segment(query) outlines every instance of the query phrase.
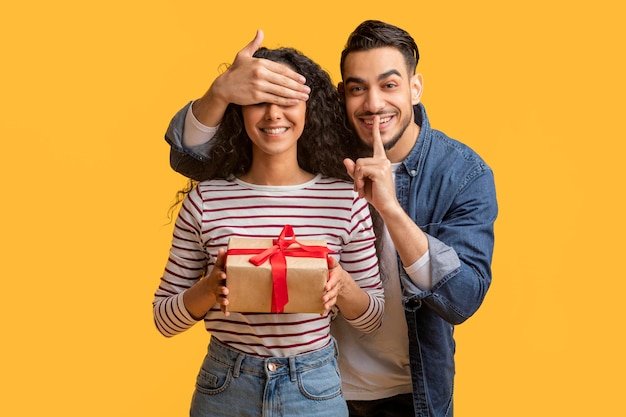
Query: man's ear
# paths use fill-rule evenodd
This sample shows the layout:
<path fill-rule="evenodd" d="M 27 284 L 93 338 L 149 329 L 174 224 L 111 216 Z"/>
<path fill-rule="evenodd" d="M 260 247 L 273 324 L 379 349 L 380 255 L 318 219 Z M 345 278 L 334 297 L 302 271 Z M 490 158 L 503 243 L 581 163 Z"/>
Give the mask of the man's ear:
<path fill-rule="evenodd" d="M 412 103 L 413 105 L 417 105 L 420 101 L 422 96 L 423 88 L 423 77 L 421 73 L 417 73 L 411 77 L 411 81 Z"/>
<path fill-rule="evenodd" d="M 343 82 L 339 82 L 337 86 L 338 91 L 340 96 L 340 100 L 343 102 L 345 102 L 345 90 Z"/>

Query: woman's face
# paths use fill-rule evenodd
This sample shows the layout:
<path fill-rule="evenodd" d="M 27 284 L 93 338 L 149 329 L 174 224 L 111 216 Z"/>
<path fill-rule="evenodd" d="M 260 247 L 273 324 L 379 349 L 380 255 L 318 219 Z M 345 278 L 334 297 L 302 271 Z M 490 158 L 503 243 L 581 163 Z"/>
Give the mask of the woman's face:
<path fill-rule="evenodd" d="M 297 105 L 289 106 L 280 106 L 275 104 L 263 103 L 253 105 L 243 106 L 242 110 L 245 128 L 248 135 L 256 148 L 269 155 L 278 155 L 288 151 L 292 151 L 297 153 L 297 141 L 304 130 L 306 110 L 306 102 L 300 100 Z"/>

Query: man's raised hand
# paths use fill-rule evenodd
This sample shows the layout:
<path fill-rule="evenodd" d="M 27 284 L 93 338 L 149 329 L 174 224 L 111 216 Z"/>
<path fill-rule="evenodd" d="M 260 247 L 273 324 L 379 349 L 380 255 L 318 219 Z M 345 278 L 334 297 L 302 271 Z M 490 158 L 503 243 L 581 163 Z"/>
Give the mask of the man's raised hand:
<path fill-rule="evenodd" d="M 391 168 L 391 164 L 387 156 L 381 136 L 380 131 L 380 116 L 375 115 L 373 119 L 372 134 L 372 146 L 373 152 L 371 157 L 360 158 L 355 162 L 349 159 L 343 160 L 348 173 L 354 181 L 354 188 L 360 197 L 366 198 L 377 210 L 382 211 L 385 206 L 397 201 L 396 199 Z"/>
<path fill-rule="evenodd" d="M 254 58 L 253 54 L 259 49 L 264 38 L 264 33 L 259 28 L 254 39 L 235 55 L 235 59 L 231 66 L 218 78 L 220 86 L 227 91 L 228 102 L 241 105 L 248 105 L 260 103 L 271 103 L 284 106 L 295 105 L 300 100 L 308 100 L 309 87 L 305 85 L 305 77 L 286 66 L 267 59 Z"/>

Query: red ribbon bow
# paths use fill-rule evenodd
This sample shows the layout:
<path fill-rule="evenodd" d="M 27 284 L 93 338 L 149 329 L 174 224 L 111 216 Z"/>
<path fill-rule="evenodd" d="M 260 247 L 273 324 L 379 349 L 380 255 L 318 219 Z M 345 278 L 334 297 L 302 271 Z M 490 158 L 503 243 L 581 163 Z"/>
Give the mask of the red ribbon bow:
<path fill-rule="evenodd" d="M 273 246 L 266 249 L 231 249 L 227 251 L 227 255 L 256 254 L 248 260 L 256 266 L 260 266 L 269 258 L 272 272 L 273 284 L 271 312 L 278 313 L 284 312 L 284 307 L 289 302 L 286 275 L 286 260 L 285 256 L 304 257 L 325 258 L 331 252 L 327 247 L 323 246 L 305 245 L 297 241 L 291 225 L 285 225 L 278 238 L 273 240 Z M 300 245 L 294 249 L 289 247 L 294 244 Z"/>

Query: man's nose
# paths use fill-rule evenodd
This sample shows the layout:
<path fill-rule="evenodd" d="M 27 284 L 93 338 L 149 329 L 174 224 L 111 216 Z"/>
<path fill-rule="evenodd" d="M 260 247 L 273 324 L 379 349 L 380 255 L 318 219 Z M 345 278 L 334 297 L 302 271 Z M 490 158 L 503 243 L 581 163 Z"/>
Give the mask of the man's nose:
<path fill-rule="evenodd" d="M 385 107 L 385 103 L 381 93 L 378 89 L 370 88 L 367 93 L 365 104 L 365 110 L 375 114 L 381 110 Z"/>

